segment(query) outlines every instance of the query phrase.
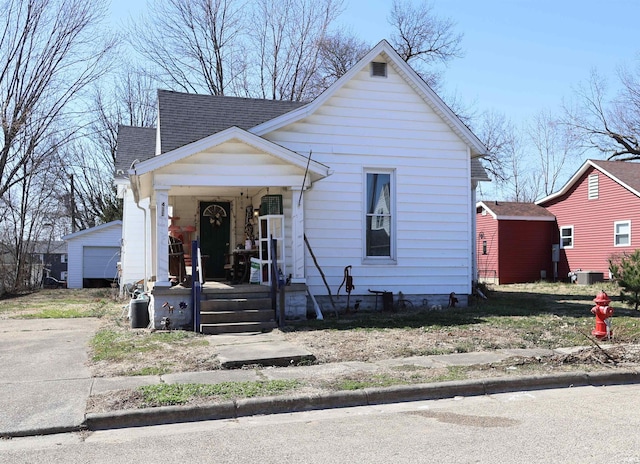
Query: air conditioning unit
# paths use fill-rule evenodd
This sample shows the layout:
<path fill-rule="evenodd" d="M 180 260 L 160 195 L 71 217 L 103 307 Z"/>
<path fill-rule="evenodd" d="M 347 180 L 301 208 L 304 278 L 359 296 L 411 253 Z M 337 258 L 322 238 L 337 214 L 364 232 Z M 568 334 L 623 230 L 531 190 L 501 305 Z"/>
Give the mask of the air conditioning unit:
<path fill-rule="evenodd" d="M 600 282 L 603 282 L 604 278 L 604 274 L 602 272 L 588 271 L 576 271 L 577 279 L 577 284 L 582 285 L 589 285 Z"/>

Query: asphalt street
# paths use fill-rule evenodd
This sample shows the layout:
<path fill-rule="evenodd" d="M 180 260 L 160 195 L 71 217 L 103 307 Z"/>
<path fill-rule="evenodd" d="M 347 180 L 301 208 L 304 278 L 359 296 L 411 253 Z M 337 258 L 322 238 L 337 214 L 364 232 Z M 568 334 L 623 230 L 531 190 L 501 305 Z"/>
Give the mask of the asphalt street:
<path fill-rule="evenodd" d="M 371 463 L 578 463 L 582 464 L 603 463 L 640 464 L 640 442 L 639 385 L 596 386 L 516 392 L 360 407 L 247 417 L 234 419 L 102 431 L 82 434 L 71 433 L 41 437 L 16 438 L 0 441 L 0 462 L 23 463 L 92 463 L 119 464 L 126 462 L 165 464 L 178 462 L 201 463 Z"/>

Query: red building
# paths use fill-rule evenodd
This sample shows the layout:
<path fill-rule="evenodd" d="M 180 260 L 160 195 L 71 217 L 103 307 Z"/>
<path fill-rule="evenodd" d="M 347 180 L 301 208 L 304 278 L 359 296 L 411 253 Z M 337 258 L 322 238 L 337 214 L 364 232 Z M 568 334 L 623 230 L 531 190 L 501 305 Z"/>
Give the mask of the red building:
<path fill-rule="evenodd" d="M 640 227 L 640 164 L 631 162 L 588 160 L 559 191 L 535 203 L 544 208 L 555 216 L 557 223 L 553 242 L 560 245 L 559 277 L 566 277 L 568 273 L 580 270 L 602 273 L 605 279 L 610 278 L 608 260 L 611 256 L 633 251 L 640 246 L 640 233 L 634 229 Z"/>
<path fill-rule="evenodd" d="M 477 255 L 479 279 L 486 282 L 501 284 L 531 282 L 543 279 L 551 279 L 555 276 L 552 260 L 552 245 L 557 232 L 554 215 L 545 209 L 532 203 L 501 202 L 479 202 L 476 206 L 477 218 Z"/>

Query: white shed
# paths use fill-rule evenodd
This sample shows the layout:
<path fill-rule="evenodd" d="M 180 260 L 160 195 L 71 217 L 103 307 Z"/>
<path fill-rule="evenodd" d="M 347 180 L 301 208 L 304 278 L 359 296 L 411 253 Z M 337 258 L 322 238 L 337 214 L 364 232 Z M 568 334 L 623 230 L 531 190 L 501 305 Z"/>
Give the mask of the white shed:
<path fill-rule="evenodd" d="M 118 264 L 120 260 L 122 229 L 122 221 L 118 220 L 87 229 L 64 236 L 63 239 L 67 242 L 68 250 L 68 275 L 67 284 L 68 288 L 79 288 L 104 286 L 109 282 L 118 281 Z"/>

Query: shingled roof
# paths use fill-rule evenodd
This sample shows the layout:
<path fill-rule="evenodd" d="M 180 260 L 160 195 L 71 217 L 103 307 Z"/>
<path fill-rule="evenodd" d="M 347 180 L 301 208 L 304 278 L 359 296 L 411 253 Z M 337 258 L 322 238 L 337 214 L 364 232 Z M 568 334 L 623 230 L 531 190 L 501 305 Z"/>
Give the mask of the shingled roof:
<path fill-rule="evenodd" d="M 548 196 L 537 201 L 536 204 L 543 205 L 566 194 L 574 184 L 576 184 L 589 169 L 593 168 L 601 172 L 632 192 L 636 196 L 640 197 L 640 163 L 625 161 L 607 161 L 588 159 L 560 190 Z"/>
<path fill-rule="evenodd" d="M 605 173 L 634 190 L 637 195 L 640 191 L 640 163 L 631 162 L 615 161 L 589 160 L 591 164 L 598 168 Z"/>
<path fill-rule="evenodd" d="M 208 95 L 192 94 L 163 90 L 158 90 L 158 104 L 161 144 L 161 154 L 170 151 L 234 126 L 247 130 L 306 104 L 302 102 L 297 102 Z"/>
<path fill-rule="evenodd" d="M 154 156 L 155 152 L 156 128 L 136 127 L 120 125 L 118 128 L 116 157 L 115 167 L 116 171 L 116 178 L 122 177 L 123 178 L 128 177 L 128 171 L 135 160 L 143 161 Z"/>
<path fill-rule="evenodd" d="M 501 220 L 554 220 L 555 216 L 544 208 L 533 203 L 496 201 L 483 201 L 476 204 L 478 214 L 484 209 L 496 219 Z"/>

